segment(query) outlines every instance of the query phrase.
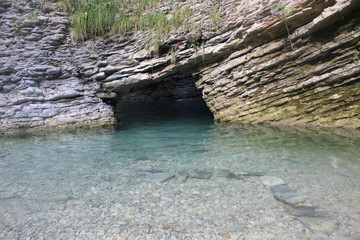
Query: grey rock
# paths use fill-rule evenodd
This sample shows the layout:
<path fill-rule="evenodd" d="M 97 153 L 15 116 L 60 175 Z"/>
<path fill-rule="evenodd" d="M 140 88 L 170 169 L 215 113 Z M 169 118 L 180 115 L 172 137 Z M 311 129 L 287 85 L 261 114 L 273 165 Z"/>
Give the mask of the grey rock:
<path fill-rule="evenodd" d="M 97 67 L 101 68 L 104 67 L 108 66 L 109 63 L 105 61 L 100 61 L 97 65 Z"/>
<path fill-rule="evenodd" d="M 97 93 L 96 96 L 102 99 L 115 99 L 117 97 L 117 93 L 113 92 L 109 92 L 111 93 Z"/>
<path fill-rule="evenodd" d="M 257 172 L 245 171 L 247 172 L 243 172 L 235 174 L 237 178 L 246 177 L 259 177 L 264 176 L 265 173 L 261 172 Z"/>
<path fill-rule="evenodd" d="M 143 171 L 139 174 L 141 174 L 140 180 L 141 179 L 144 181 L 156 183 L 162 183 L 167 181 L 174 177 L 176 175 L 172 172 L 163 171 L 155 170 L 149 170 L 147 171 Z"/>
<path fill-rule="evenodd" d="M 325 216 L 326 214 L 326 212 L 319 210 L 318 207 L 306 206 L 300 206 L 286 205 L 285 207 L 285 211 L 289 214 L 295 216 Z"/>
<path fill-rule="evenodd" d="M 271 190 L 273 194 L 275 199 L 282 202 L 286 204 L 295 205 L 306 201 L 307 199 L 308 198 L 301 193 L 299 191 L 290 189 L 287 185 L 278 185 L 276 186 L 271 187 Z"/>
<path fill-rule="evenodd" d="M 61 75 L 62 69 L 58 67 L 50 67 L 46 70 L 46 74 L 55 75 Z"/>
<path fill-rule="evenodd" d="M 109 66 L 102 68 L 98 71 L 103 72 L 105 72 L 106 75 L 110 75 L 123 69 L 127 67 L 128 66 Z"/>
<path fill-rule="evenodd" d="M 229 170 L 225 169 L 217 169 L 213 171 L 213 176 L 215 177 L 230 178 L 237 178 L 237 176 Z"/>
<path fill-rule="evenodd" d="M 152 58 L 151 57 L 151 55 L 150 55 L 148 50 L 144 49 L 145 50 L 142 50 L 138 52 L 133 55 L 133 58 L 138 61 L 142 61 L 148 59 Z"/>
<path fill-rule="evenodd" d="M 15 105 L 27 105 L 34 101 L 50 103 L 48 108 L 53 109 L 57 102 L 66 102 L 71 110 L 73 105 L 86 105 L 93 111 L 85 114 L 72 113 L 71 121 L 78 123 L 105 124 L 114 122 L 114 113 L 111 107 L 102 102 L 97 93 L 114 92 L 117 99 L 140 99 L 146 94 L 140 94 L 136 90 L 155 85 L 163 86 L 162 82 L 169 77 L 184 72 L 201 76 L 196 82 L 197 87 L 203 90 L 203 96 L 217 121 L 233 119 L 241 122 L 266 123 L 303 124 L 309 122 L 313 124 L 359 127 L 359 121 L 353 121 L 359 114 L 353 109 L 345 116 L 342 102 L 352 102 L 347 108 L 356 109 L 359 98 L 352 88 L 354 78 L 359 72 L 355 49 L 360 35 L 357 27 L 358 19 L 351 14 L 348 20 L 341 21 L 336 37 L 328 37 L 321 41 L 321 49 L 314 51 L 314 41 L 308 40 L 318 36 L 318 31 L 328 27 L 341 16 L 347 15 L 349 9 L 356 9 L 356 1 L 326 1 L 319 5 L 314 1 L 307 2 L 306 9 L 296 13 L 296 24 L 291 23 L 291 36 L 287 39 L 293 39 L 296 48 L 288 51 L 288 41 L 277 41 L 283 37 L 284 32 L 279 31 L 281 21 L 275 16 L 262 17 L 264 13 L 269 14 L 269 6 L 246 1 L 219 2 L 219 8 L 224 14 L 219 27 L 220 31 L 214 31 L 207 16 L 199 12 L 194 20 L 204 19 L 202 30 L 188 33 L 173 33 L 160 44 L 160 56 L 154 58 L 144 46 L 148 44 L 148 35 L 137 31 L 133 36 L 98 38 L 79 43 L 72 42 L 68 33 L 70 20 L 65 13 L 57 12 L 55 3 L 46 2 L 39 12 L 37 1 L 20 0 L 13 3 L 9 1 L 1 1 L 0 38 L 0 62 L 1 92 L 5 95 L 0 104 L 8 106 L 7 114 L 0 115 L 1 131 L 24 124 L 29 125 L 65 124 L 70 120 L 67 111 L 60 111 L 57 122 L 49 121 L 49 112 L 44 112 L 40 118 L 46 119 L 33 124 L 32 115 L 16 114 Z M 311 108 L 294 108 L 292 100 L 303 102 L 301 93 L 311 87 L 317 94 L 311 95 L 305 104 Z M 36 83 L 44 96 L 22 96 L 21 90 L 28 87 L 35 87 Z M 75 92 L 70 90 L 73 86 L 59 87 L 71 79 L 74 76 L 79 84 Z M 177 63 L 172 65 L 167 52 L 172 49 L 177 52 Z M 323 88 L 334 88 L 336 82 L 336 90 L 332 96 L 321 96 Z M 316 115 L 319 119 L 306 119 L 317 105 L 323 106 Z M 196 8 L 207 8 L 209 1 L 196 3 Z M 15 32 L 12 25 L 21 19 L 20 30 Z M 29 86 L 20 84 L 24 80 L 36 81 L 35 85 Z M 200 46 L 188 46 L 192 41 L 206 42 Z M 344 92 L 352 92 L 352 101 L 347 101 Z M 171 11 L 172 6 L 162 6 L 164 12 Z M 32 11 L 40 14 L 34 18 L 28 16 Z M 262 101 L 273 96 L 279 96 L 273 101 Z M 236 174 L 237 179 L 251 175 Z M 302 5 L 301 1 L 295 0 L 292 5 Z M 237 16 L 249 16 L 247 22 Z M 295 67 L 289 68 L 295 58 L 297 62 Z M 165 97 L 163 89 L 156 97 Z M 356 25 L 349 27 L 353 17 Z M 179 81 L 173 81 L 170 87 L 177 85 Z M 342 53 L 337 53 L 335 49 L 343 49 Z M 94 118 L 100 119 L 106 122 L 96 122 Z M 328 115 L 330 109 L 332 114 Z"/>
<path fill-rule="evenodd" d="M 59 110 L 57 109 L 47 109 L 42 112 L 42 116 L 47 117 L 52 117 L 58 114 L 59 114 Z"/>
<path fill-rule="evenodd" d="M 94 79 L 98 80 L 102 80 L 106 78 L 106 76 L 105 72 L 102 72 L 98 73 L 92 77 L 94 77 Z"/>
<path fill-rule="evenodd" d="M 89 77 L 98 73 L 99 71 L 99 69 L 97 68 L 91 68 L 89 69 L 84 72 L 84 76 L 87 77 Z"/>
<path fill-rule="evenodd" d="M 334 240 L 334 239 L 325 234 L 321 233 L 317 233 L 315 234 L 310 237 L 310 240 Z"/>
<path fill-rule="evenodd" d="M 298 217 L 298 218 L 304 225 L 305 226 L 314 233 L 330 234 L 334 231 L 339 227 L 339 223 L 337 220 L 330 217 Z"/>
<path fill-rule="evenodd" d="M 175 173 L 177 174 L 175 176 L 178 181 L 184 183 L 182 182 L 186 182 L 189 177 L 189 175 L 187 171 L 181 170 L 183 171 L 179 171 Z"/>
<path fill-rule="evenodd" d="M 189 176 L 190 178 L 201 179 L 210 179 L 212 175 L 212 171 L 210 170 L 202 170 L 196 169 L 194 170 L 189 172 Z"/>
<path fill-rule="evenodd" d="M 104 80 L 102 81 L 106 82 L 110 82 L 116 80 L 117 80 L 130 76 L 129 74 L 114 74 L 108 77 Z"/>
<path fill-rule="evenodd" d="M 264 176 L 260 177 L 260 180 L 263 184 L 264 185 L 268 187 L 274 187 L 272 186 L 282 185 L 286 184 L 281 178 L 272 176 Z"/>

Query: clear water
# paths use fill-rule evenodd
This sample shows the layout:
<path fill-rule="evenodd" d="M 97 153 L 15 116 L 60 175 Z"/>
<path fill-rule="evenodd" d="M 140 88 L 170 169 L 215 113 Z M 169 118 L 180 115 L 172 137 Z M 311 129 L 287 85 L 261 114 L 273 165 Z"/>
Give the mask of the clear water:
<path fill-rule="evenodd" d="M 280 177 L 290 186 L 306 194 L 309 198 L 305 205 L 318 206 L 337 221 L 337 228 L 326 234 L 360 240 L 360 132 L 355 130 L 289 128 L 213 123 L 212 117 L 202 105 L 193 101 L 171 103 L 144 103 L 136 104 L 124 103 L 119 106 L 123 114 L 121 125 L 115 129 L 107 129 L 0 137 L 0 239 L 238 239 L 306 239 L 313 234 L 300 221 L 284 212 L 283 204 L 273 199 L 270 190 L 263 186 L 257 176 L 241 180 L 232 180 L 213 177 L 209 179 L 189 179 L 186 183 L 174 179 L 161 183 L 146 182 L 141 177 L 140 171 L 161 171 L 172 172 L 217 169 L 227 169 L 234 173 L 261 172 L 266 175 Z M 65 201 L 52 200 L 60 195 L 71 197 Z"/>

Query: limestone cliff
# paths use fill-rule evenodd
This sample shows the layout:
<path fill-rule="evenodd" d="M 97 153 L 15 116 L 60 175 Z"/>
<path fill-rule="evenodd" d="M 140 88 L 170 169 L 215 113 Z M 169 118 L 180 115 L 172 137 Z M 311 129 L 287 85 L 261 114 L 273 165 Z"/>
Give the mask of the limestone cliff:
<path fill-rule="evenodd" d="M 47 127 L 60 126 L 104 124 L 114 123 L 112 109 L 94 94 L 100 89 L 100 84 L 94 80 L 82 78 L 77 58 L 72 44 L 68 36 L 69 19 L 64 13 L 58 12 L 49 5 L 41 5 L 39 1 L 0 1 L 0 116 L 0 132 L 12 129 L 26 129 L 43 126 Z"/>
<path fill-rule="evenodd" d="M 233 0 L 209 1 L 188 0 L 176 2 L 180 6 L 190 6 L 195 12 L 193 18 L 200 26 L 194 32 L 175 31 L 159 44 L 159 54 L 154 54 L 150 49 L 146 49 L 146 33 L 137 33 L 124 37 L 115 36 L 78 43 L 71 42 L 68 33 L 68 19 L 65 14 L 57 11 L 53 5 L 42 6 L 36 1 L 1 2 L 0 29 L 2 33 L 0 49 L 0 117 L 2 129 L 23 127 L 59 125 L 71 123 L 86 124 L 110 123 L 114 120 L 111 108 L 102 101 L 113 104 L 122 100 L 174 99 L 198 96 L 193 83 L 201 90 L 204 99 L 217 120 L 249 123 L 294 124 L 306 124 L 360 128 L 360 62 L 359 58 L 360 20 L 360 0 L 311 0 L 281 1 L 284 6 L 279 9 L 279 1 L 271 0 L 237 1 Z M 218 19 L 210 15 L 215 5 L 218 10 Z M 40 6 L 42 10 L 32 19 L 32 12 Z M 291 8 L 295 9 L 284 15 L 284 11 Z"/>

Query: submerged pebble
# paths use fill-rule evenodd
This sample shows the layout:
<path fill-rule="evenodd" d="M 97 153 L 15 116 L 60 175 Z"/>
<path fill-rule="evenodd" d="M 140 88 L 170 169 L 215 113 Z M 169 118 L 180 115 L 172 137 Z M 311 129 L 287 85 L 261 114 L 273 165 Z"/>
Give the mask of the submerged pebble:
<path fill-rule="evenodd" d="M 201 179 L 210 179 L 212 175 L 212 171 L 210 170 L 194 169 L 196 170 L 189 171 L 189 176 L 190 178 Z"/>
<path fill-rule="evenodd" d="M 326 151 L 309 142 L 289 141 L 298 138 L 285 134 L 277 137 L 274 143 L 262 142 L 261 137 L 266 129 L 235 129 L 224 126 L 201 127 L 200 130 L 191 124 L 179 129 L 181 121 L 164 128 L 164 123 L 147 127 L 142 125 L 137 128 L 98 134 L 88 133 L 78 135 L 74 133 L 45 136 L 32 141 L 22 140 L 20 145 L 15 142 L 5 143 L 5 149 L 12 154 L 0 163 L 0 195 L 7 193 L 19 193 L 20 197 L 0 200 L 0 239 L 142 239 L 223 239 L 286 240 L 290 239 L 309 240 L 313 236 L 335 239 L 339 236 L 352 236 L 354 240 L 360 237 L 359 205 L 357 185 L 360 176 L 354 162 L 339 162 L 339 168 L 334 171 L 326 156 Z M 275 199 L 271 187 L 286 185 L 284 179 L 291 186 L 296 186 L 296 191 L 288 187 L 294 201 L 293 190 L 298 196 L 303 190 L 310 199 L 303 205 L 321 206 L 326 216 L 336 216 L 336 221 L 321 219 L 321 211 L 314 207 L 285 204 Z M 320 159 L 309 158 L 308 146 L 315 148 L 312 154 Z M 289 165 L 283 158 L 293 158 L 299 163 Z M 194 154 L 190 150 L 203 149 L 205 145 L 208 151 Z M 344 150 L 346 146 L 341 145 L 341 154 L 358 155 Z M 287 141 L 280 140 L 285 136 Z"/>
<path fill-rule="evenodd" d="M 188 172 L 184 170 L 179 170 L 181 171 L 177 171 L 175 176 L 178 181 L 183 183 L 186 182 L 189 177 L 189 176 Z"/>
<path fill-rule="evenodd" d="M 286 185 L 278 185 L 272 187 L 271 190 L 273 194 L 275 199 L 284 203 L 294 205 L 305 202 L 307 199 L 307 197 L 298 191 L 296 190 L 291 189 Z"/>
<path fill-rule="evenodd" d="M 299 217 L 298 219 L 307 227 L 313 232 L 315 233 L 319 233 L 330 234 L 336 229 L 339 227 L 339 223 L 336 219 L 329 217 Z"/>
<path fill-rule="evenodd" d="M 157 172 L 153 173 L 149 173 L 141 177 L 142 180 L 157 183 L 162 183 L 167 181 L 175 176 L 175 174 L 171 172 Z"/>
<path fill-rule="evenodd" d="M 262 183 L 264 185 L 268 187 L 272 187 L 274 186 L 286 184 L 281 178 L 272 176 L 262 176 L 261 175 L 260 180 Z"/>
<path fill-rule="evenodd" d="M 289 214 L 295 216 L 325 216 L 327 212 L 319 210 L 318 207 L 308 206 L 302 206 L 286 205 L 285 207 L 285 211 Z"/>
<path fill-rule="evenodd" d="M 217 169 L 213 171 L 213 176 L 216 177 L 231 178 L 237 178 L 237 176 L 229 170 L 225 169 Z"/>

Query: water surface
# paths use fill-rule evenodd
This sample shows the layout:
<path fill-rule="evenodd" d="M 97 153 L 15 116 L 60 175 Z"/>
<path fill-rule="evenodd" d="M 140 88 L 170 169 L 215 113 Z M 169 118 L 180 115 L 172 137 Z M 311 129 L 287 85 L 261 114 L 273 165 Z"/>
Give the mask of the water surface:
<path fill-rule="evenodd" d="M 284 204 L 274 199 L 269 188 L 262 185 L 261 181 L 255 176 L 244 179 L 230 179 L 214 176 L 209 179 L 179 179 L 175 177 L 164 182 L 151 182 L 143 174 L 162 172 L 171 173 L 190 172 L 196 169 L 205 171 L 228 170 L 234 173 L 255 172 L 282 178 L 290 187 L 304 193 L 309 198 L 304 204 L 308 206 L 318 206 L 337 222 L 336 227 L 326 234 L 331 236 L 352 239 L 360 239 L 360 132 L 335 129 L 311 129 L 240 125 L 214 123 L 206 108 L 193 101 L 182 101 L 173 103 L 124 103 L 119 105 L 122 120 L 117 128 L 41 134 L 31 134 L 0 138 L 0 239 L 206 239 L 306 239 L 315 234 L 295 217 L 285 213 Z"/>

